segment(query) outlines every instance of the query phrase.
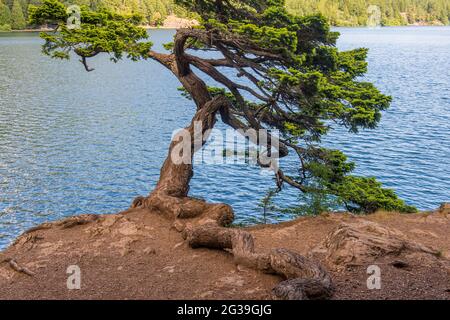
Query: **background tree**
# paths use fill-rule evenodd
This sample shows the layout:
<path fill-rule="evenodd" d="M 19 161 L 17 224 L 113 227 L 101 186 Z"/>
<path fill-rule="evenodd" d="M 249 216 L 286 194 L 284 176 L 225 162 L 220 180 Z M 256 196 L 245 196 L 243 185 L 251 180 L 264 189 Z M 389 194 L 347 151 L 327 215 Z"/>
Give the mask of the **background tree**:
<path fill-rule="evenodd" d="M 157 26 L 159 26 L 163 24 L 163 19 L 161 13 L 158 11 L 154 11 L 152 15 L 150 21 L 151 24 Z"/>
<path fill-rule="evenodd" d="M 103 9 L 97 12 L 82 7 L 81 28 L 69 30 L 65 25 L 66 15 L 65 6 L 56 0 L 45 0 L 42 6 L 30 8 L 31 21 L 36 24 L 57 23 L 57 33 L 42 33 L 44 53 L 54 58 L 69 59 L 72 54 L 78 55 L 87 72 L 93 70 L 88 64 L 88 59 L 102 53 L 109 54 L 114 62 L 126 56 L 132 60 L 149 59 L 160 63 L 180 81 L 186 94 L 194 103 L 196 112 L 186 130 L 193 142 L 199 135 L 194 124 L 201 122 L 201 145 L 192 144 L 190 157 L 206 143 L 208 131 L 213 128 L 219 117 L 227 125 L 238 130 L 278 129 L 280 137 L 268 135 L 269 145 L 278 145 L 277 154 L 284 158 L 290 151 L 298 158 L 298 166 L 294 168 L 274 168 L 274 180 L 279 191 L 286 185 L 297 189 L 302 193 L 318 192 L 342 199 L 350 210 L 371 212 L 380 208 L 391 210 L 410 211 L 415 209 L 406 205 L 392 191 L 384 189 L 372 178 L 350 176 L 354 166 L 339 150 L 327 149 L 321 145 L 321 138 L 337 126 L 344 126 L 351 132 L 375 128 L 380 120 L 382 111 L 388 108 L 391 99 L 380 92 L 370 83 L 360 80 L 367 70 L 366 49 L 357 49 L 341 52 L 335 46 L 338 33 L 332 32 L 325 18 L 320 15 L 300 17 L 288 13 L 283 0 L 176 0 L 177 4 L 202 18 L 198 27 L 177 29 L 172 43 L 166 44 L 171 53 L 153 51 L 145 30 L 139 27 L 141 17 L 134 15 L 120 15 Z M 192 163 L 178 163 L 172 156 L 182 142 L 178 135 L 169 145 L 169 154 L 162 166 L 158 183 L 149 196 L 136 198 L 131 206 L 151 209 L 178 221 L 191 245 L 233 249 L 235 257 L 254 267 L 287 275 L 285 265 L 293 263 L 307 269 L 309 275 L 314 274 L 321 293 L 326 294 L 331 287 L 327 276 L 303 258 L 293 258 L 292 253 L 277 251 L 268 256 L 258 256 L 253 250 L 251 236 L 230 228 L 222 228 L 232 222 L 234 215 L 232 208 L 225 204 L 212 204 L 189 196 L 189 184 L 193 174 Z M 221 87 L 210 87 L 198 74 L 199 69 L 207 78 L 218 83 Z M 257 145 L 263 142 L 251 135 L 250 140 Z M 214 58 L 205 58 L 204 52 L 214 52 Z M 305 293 L 306 288 L 303 284 L 295 287 Z M 267 166 L 261 157 L 259 164 Z"/>
<path fill-rule="evenodd" d="M 14 0 L 11 11 L 11 25 L 13 29 L 19 30 L 21 29 L 25 29 L 26 25 L 26 21 L 24 16 L 23 11 L 21 4 L 19 0 Z"/>
<path fill-rule="evenodd" d="M 382 19 L 381 23 L 384 25 L 402 25 L 418 23 L 439 24 L 448 24 L 450 15 L 450 2 L 446 0 L 286 0 L 286 6 L 291 13 L 298 14 L 320 13 L 327 17 L 332 24 L 342 26 L 364 26 L 367 22 L 367 10 L 370 5 L 375 5 L 380 7 L 382 14 Z"/>
<path fill-rule="evenodd" d="M 9 30 L 11 27 L 11 13 L 9 7 L 0 0 L 0 30 Z"/>

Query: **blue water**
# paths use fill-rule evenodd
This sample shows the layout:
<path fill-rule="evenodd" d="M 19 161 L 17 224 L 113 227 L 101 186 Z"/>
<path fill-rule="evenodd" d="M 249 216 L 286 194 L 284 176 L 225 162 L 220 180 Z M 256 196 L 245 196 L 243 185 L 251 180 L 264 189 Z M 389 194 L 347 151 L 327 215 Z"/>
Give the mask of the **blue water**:
<path fill-rule="evenodd" d="M 61 62 L 52 60 L 40 54 L 41 41 L 36 34 L 0 34 L 0 248 L 4 247 L 16 236 L 33 225 L 71 215 L 86 213 L 113 213 L 127 208 L 135 196 L 149 193 L 157 180 L 160 166 L 166 155 L 172 131 L 188 123 L 194 111 L 192 103 L 179 96 L 177 79 L 154 62 L 133 63 L 126 60 L 113 65 L 106 57 L 97 57 L 92 63 L 95 71 L 87 74 L 77 61 Z M 385 113 L 379 129 L 354 135 L 338 130 L 326 139 L 326 143 L 344 150 L 358 164 L 357 173 L 376 176 L 387 186 L 395 189 L 402 198 L 421 209 L 435 208 L 450 197 L 450 27 L 417 27 L 419 28 L 338 29 L 342 34 L 338 46 L 343 49 L 370 47 L 368 80 L 375 82 L 380 89 L 394 97 L 391 109 Z M 223 201 L 235 207 L 238 222 L 255 222 L 262 218 L 257 205 L 272 183 L 272 177 L 262 175 L 256 166 L 242 165 L 201 165 L 196 167 L 190 194 L 213 201 Z M 275 199 L 282 206 L 294 205 L 298 200 L 294 190 L 286 190 Z M 158 45 L 169 40 L 174 31 L 156 30 L 151 32 L 152 41 Z"/>

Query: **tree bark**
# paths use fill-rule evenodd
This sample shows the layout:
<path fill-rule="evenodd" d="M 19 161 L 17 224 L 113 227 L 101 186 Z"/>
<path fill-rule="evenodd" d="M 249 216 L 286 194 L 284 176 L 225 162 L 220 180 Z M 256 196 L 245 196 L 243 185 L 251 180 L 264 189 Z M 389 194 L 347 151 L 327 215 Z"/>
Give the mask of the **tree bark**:
<path fill-rule="evenodd" d="M 132 207 L 144 207 L 159 211 L 173 219 L 192 219 L 197 218 L 197 223 L 209 223 L 213 222 L 219 225 L 224 226 L 231 223 L 234 218 L 233 211 L 231 207 L 225 204 L 210 204 L 202 200 L 188 197 L 189 188 L 189 184 L 193 174 L 193 168 L 192 164 L 194 153 L 203 146 L 207 139 L 210 131 L 213 128 L 216 121 L 216 115 L 220 108 L 226 107 L 228 103 L 227 99 L 223 97 L 212 98 L 199 108 L 192 120 L 190 125 L 186 127 L 184 132 L 190 139 L 190 154 L 187 163 L 176 163 L 174 156 L 174 151 L 182 149 L 179 144 L 187 143 L 176 136 L 170 144 L 168 155 L 165 160 L 160 172 L 160 178 L 155 188 L 148 197 L 138 197 L 132 202 Z M 178 157 L 185 157 L 183 153 L 175 155 Z"/>

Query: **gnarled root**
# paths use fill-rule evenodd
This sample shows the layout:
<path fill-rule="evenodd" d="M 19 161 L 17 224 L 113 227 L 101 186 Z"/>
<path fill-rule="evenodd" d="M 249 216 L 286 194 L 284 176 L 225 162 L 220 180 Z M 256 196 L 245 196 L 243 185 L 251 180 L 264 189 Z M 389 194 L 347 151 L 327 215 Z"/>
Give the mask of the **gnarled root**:
<path fill-rule="evenodd" d="M 7 262 L 12 269 L 17 272 L 25 274 L 29 276 L 33 276 L 36 274 L 27 268 L 19 265 L 15 260 L 11 258 L 6 258 L 8 259 L 3 260 L 3 262 Z"/>
<path fill-rule="evenodd" d="M 60 221 L 55 223 L 56 225 L 61 227 L 65 229 L 71 228 L 80 225 L 84 225 L 97 220 L 99 219 L 99 215 L 89 214 L 86 214 L 82 215 L 71 217 L 66 218 Z"/>
<path fill-rule="evenodd" d="M 313 300 L 326 299 L 330 298 L 333 294 L 334 290 L 332 286 L 324 286 L 323 281 L 316 279 L 308 279 L 297 278 L 293 279 L 290 279 L 280 282 L 277 286 L 273 288 L 273 294 L 280 299 L 287 300 Z"/>
<path fill-rule="evenodd" d="M 192 248 L 204 247 L 208 248 L 229 250 L 233 255 L 235 263 L 268 273 L 279 275 L 286 279 L 278 284 L 273 290 L 274 296 L 281 299 L 326 299 L 332 296 L 334 289 L 330 276 L 321 265 L 294 252 L 286 249 L 275 249 L 267 253 L 255 253 L 253 236 L 248 232 L 242 230 L 224 227 L 233 221 L 234 215 L 231 207 L 224 204 L 210 204 L 202 200 L 188 197 L 174 197 L 161 192 L 153 192 L 148 198 L 140 197 L 134 199 L 132 207 L 145 207 L 162 213 L 182 226 L 176 229 L 181 232 Z"/>
<path fill-rule="evenodd" d="M 188 220 L 192 224 L 200 225 L 213 223 L 222 226 L 229 225 L 234 219 L 234 213 L 231 207 L 225 204 L 220 203 L 216 204 L 208 203 L 204 200 L 188 197 L 176 197 L 170 196 L 162 192 L 153 192 L 149 197 L 137 197 L 132 204 L 131 208 L 143 207 L 160 212 L 165 215 L 170 219 L 179 221 L 184 224 L 184 222 Z"/>
<path fill-rule="evenodd" d="M 254 249 L 254 243 L 252 235 L 248 232 L 236 229 L 226 228 L 211 224 L 199 226 L 189 227 L 184 230 L 184 235 L 190 246 L 194 248 L 203 247 L 219 249 L 227 249 L 231 251 L 234 257 L 236 263 L 262 271 L 266 273 L 278 274 L 286 279 L 280 283 L 273 289 L 273 293 L 277 298 L 284 299 L 323 299 L 330 298 L 334 292 L 334 288 L 330 276 L 321 265 L 294 252 L 286 249 L 276 249 L 272 250 L 268 253 L 256 253 Z"/>
<path fill-rule="evenodd" d="M 141 197 L 134 199 L 133 206 L 147 207 L 165 214 L 182 225 L 178 230 L 182 232 L 184 237 L 192 248 L 204 247 L 208 248 L 229 250 L 233 255 L 235 263 L 242 265 L 267 273 L 279 275 L 286 279 L 278 284 L 273 290 L 274 296 L 281 299 L 326 299 L 332 296 L 334 289 L 330 276 L 321 265 L 294 252 L 286 249 L 275 249 L 267 253 L 255 253 L 253 236 L 248 232 L 242 230 L 224 227 L 233 221 L 234 215 L 231 207 L 224 204 L 210 204 L 202 200 L 188 197 L 173 197 L 160 192 L 154 192 L 147 198 Z"/>

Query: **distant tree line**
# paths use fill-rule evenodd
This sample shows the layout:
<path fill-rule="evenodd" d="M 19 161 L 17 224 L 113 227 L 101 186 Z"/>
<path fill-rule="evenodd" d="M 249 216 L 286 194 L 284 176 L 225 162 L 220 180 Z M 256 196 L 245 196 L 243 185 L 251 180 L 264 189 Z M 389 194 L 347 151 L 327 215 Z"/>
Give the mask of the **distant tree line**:
<path fill-rule="evenodd" d="M 315 13 L 321 13 L 330 20 L 331 25 L 342 26 L 365 26 L 369 18 L 368 8 L 371 4 L 379 7 L 381 11 L 381 25 L 433 24 L 449 24 L 450 16 L 450 0 L 444 0 L 286 0 L 286 5 L 290 12 L 299 15 Z M 191 13 L 175 5 L 173 0 L 68 0 L 67 4 L 85 5 L 93 9 L 99 9 L 103 7 L 122 14 L 133 13 L 140 13 L 144 18 L 145 23 L 155 26 L 161 25 L 168 15 L 172 14 L 182 17 L 194 17 Z M 25 29 L 27 27 L 28 11 L 29 5 L 40 5 L 43 0 L 0 0 L 0 31 Z"/>
<path fill-rule="evenodd" d="M 286 0 L 286 5 L 291 12 L 298 15 L 303 15 L 313 13 L 321 13 L 328 18 L 331 24 L 337 26 L 366 26 L 369 18 L 369 14 L 368 10 L 371 5 L 378 6 L 381 12 L 381 25 L 392 26 L 415 24 L 441 24 L 448 25 L 450 18 L 450 0 Z"/>
<path fill-rule="evenodd" d="M 13 29 L 23 29 L 27 26 L 26 19 L 26 15 L 27 11 L 26 9 L 28 5 L 28 1 L 23 0 L 0 0 L 0 31 L 7 31 Z"/>
<path fill-rule="evenodd" d="M 188 18 L 192 16 L 186 10 L 175 5 L 173 0 L 70 0 L 64 2 L 67 4 L 85 5 L 93 9 L 105 8 L 120 14 L 138 13 L 144 17 L 144 22 L 150 25 L 156 26 L 161 25 L 168 15 L 172 14 L 181 17 L 186 17 Z M 29 5 L 38 5 L 42 3 L 42 0 L 0 0 L 0 31 L 17 30 L 27 28 L 28 12 Z"/>

